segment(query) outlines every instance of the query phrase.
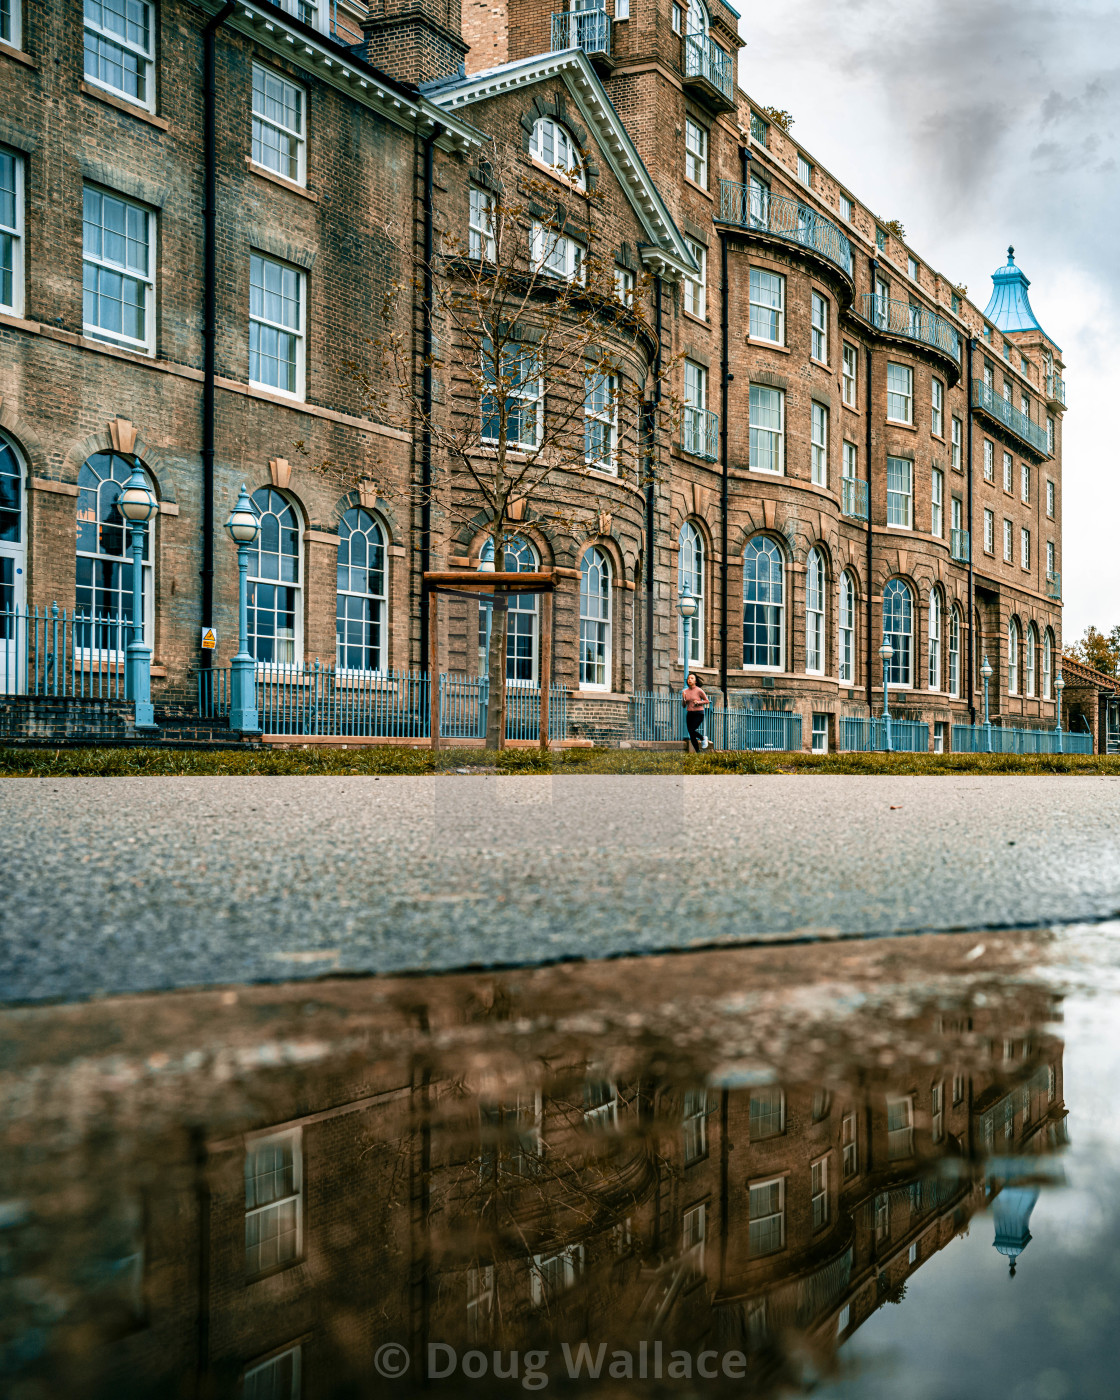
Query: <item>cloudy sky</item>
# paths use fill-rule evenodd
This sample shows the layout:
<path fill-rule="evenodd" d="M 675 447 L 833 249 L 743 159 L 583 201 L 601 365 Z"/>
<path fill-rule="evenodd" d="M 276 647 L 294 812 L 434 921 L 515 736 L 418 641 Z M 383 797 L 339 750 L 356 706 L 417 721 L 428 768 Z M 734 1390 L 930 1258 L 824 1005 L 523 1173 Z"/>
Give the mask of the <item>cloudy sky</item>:
<path fill-rule="evenodd" d="M 1074 641 L 1090 622 L 1107 629 L 1120 622 L 1120 454 L 1112 424 L 1120 381 L 1120 4 L 1115 0 L 782 0 L 774 6 L 742 6 L 740 83 L 755 101 L 793 112 L 793 135 L 883 217 L 901 219 L 910 241 L 939 271 L 968 285 L 971 298 L 983 309 L 1009 242 L 1029 279 L 1034 314 L 1064 352 L 1069 405 L 1064 438 L 1064 637 Z"/>

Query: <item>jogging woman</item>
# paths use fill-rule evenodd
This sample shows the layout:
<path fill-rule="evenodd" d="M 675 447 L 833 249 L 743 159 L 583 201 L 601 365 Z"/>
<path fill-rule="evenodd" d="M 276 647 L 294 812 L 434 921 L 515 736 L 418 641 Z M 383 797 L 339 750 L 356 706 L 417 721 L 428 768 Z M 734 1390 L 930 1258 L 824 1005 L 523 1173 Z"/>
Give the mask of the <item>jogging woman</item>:
<path fill-rule="evenodd" d="M 688 734 L 688 741 L 697 753 L 708 746 L 708 739 L 701 734 L 704 718 L 704 711 L 709 701 L 707 694 L 700 686 L 695 673 L 688 673 L 686 687 L 682 694 L 682 700 L 686 713 L 686 723 Z"/>

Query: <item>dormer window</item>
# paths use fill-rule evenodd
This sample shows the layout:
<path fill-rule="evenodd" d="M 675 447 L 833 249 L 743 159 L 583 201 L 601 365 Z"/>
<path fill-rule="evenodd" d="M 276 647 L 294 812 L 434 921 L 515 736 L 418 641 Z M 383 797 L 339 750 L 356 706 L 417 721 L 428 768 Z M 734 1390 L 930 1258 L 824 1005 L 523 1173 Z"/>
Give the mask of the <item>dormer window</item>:
<path fill-rule="evenodd" d="M 575 187 L 582 189 L 586 188 L 586 176 L 582 159 L 574 139 L 562 125 L 550 117 L 542 117 L 535 122 L 529 152 L 535 160 L 563 178 Z"/>

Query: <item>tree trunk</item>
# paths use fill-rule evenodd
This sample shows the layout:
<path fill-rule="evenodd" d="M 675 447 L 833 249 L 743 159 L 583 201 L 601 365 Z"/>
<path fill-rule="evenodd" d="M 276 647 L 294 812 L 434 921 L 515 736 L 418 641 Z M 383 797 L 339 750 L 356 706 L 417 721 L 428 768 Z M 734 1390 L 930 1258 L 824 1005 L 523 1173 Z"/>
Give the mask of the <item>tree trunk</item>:
<path fill-rule="evenodd" d="M 488 661 L 489 697 L 487 727 L 485 745 L 488 750 L 505 748 L 507 623 L 508 619 L 508 595 L 495 595 L 492 613 Z"/>

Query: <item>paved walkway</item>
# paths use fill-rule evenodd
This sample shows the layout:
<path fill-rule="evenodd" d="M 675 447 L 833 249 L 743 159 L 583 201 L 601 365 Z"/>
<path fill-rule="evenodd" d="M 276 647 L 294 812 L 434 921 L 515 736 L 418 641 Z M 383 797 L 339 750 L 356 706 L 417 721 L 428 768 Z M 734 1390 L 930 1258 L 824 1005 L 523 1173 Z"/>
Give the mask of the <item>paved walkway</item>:
<path fill-rule="evenodd" d="M 1120 915 L 1120 779 L 1079 777 L 845 777 L 661 776 L 0 779 L 0 1001 L 312 975 L 328 971 L 378 972 L 598 956 L 724 941 L 1049 923 Z"/>

